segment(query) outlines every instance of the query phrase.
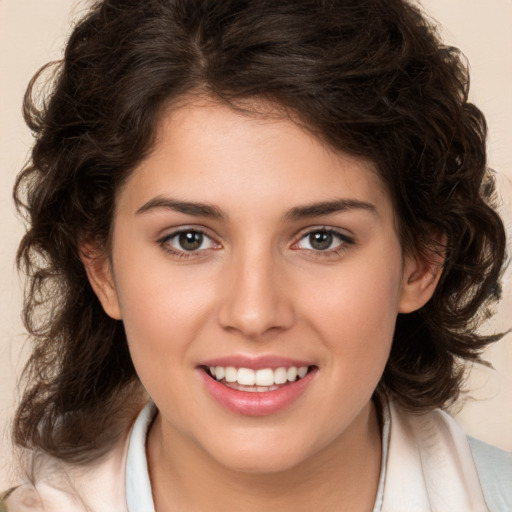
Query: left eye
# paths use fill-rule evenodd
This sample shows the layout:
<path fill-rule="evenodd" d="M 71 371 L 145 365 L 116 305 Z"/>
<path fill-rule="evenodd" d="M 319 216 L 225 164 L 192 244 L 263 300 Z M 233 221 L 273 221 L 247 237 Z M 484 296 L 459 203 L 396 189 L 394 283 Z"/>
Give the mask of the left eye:
<path fill-rule="evenodd" d="M 350 242 L 349 238 L 331 230 L 317 230 L 306 233 L 299 241 L 296 246 L 301 249 L 305 249 L 317 251 L 326 251 L 338 248 L 345 243 Z"/>
<path fill-rule="evenodd" d="M 165 238 L 164 243 L 176 251 L 185 252 L 191 252 L 208 249 L 215 247 L 215 242 L 203 232 L 195 230 L 187 230 L 175 233 Z"/>

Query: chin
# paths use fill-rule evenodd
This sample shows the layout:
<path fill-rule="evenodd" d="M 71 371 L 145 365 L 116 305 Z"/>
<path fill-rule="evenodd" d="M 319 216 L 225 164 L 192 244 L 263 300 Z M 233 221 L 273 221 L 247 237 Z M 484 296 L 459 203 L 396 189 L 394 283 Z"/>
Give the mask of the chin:
<path fill-rule="evenodd" d="M 294 460 L 283 456 L 269 457 L 262 457 L 260 453 L 259 455 L 244 457 L 238 457 L 236 460 L 230 459 L 223 461 L 219 461 L 223 466 L 232 471 L 237 473 L 255 475 L 265 475 L 283 473 L 296 467 L 303 459 Z"/>
<path fill-rule="evenodd" d="M 232 439 L 228 441 L 224 440 L 224 445 L 217 446 L 218 450 L 212 449 L 209 454 L 221 465 L 227 469 L 238 473 L 253 474 L 272 474 L 285 472 L 299 465 L 309 458 L 311 454 L 304 449 L 304 442 L 287 443 L 282 442 L 278 437 L 269 442 L 253 442 L 233 442 Z M 228 450 L 226 446 L 229 442 Z"/>

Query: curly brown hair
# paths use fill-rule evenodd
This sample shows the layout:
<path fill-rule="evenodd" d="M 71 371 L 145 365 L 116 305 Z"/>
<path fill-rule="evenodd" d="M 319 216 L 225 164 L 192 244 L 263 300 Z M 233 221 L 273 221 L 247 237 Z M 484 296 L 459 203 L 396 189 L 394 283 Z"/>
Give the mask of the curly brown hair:
<path fill-rule="evenodd" d="M 89 284 L 80 256 L 81 242 L 90 240 L 107 251 L 117 190 L 152 148 L 159 117 L 165 106 L 197 90 L 237 108 L 246 108 L 254 97 L 281 106 L 330 147 L 373 161 L 393 200 L 403 251 L 425 255 L 439 248 L 446 253 L 445 267 L 433 298 L 419 311 L 398 317 L 391 354 L 377 391 L 388 395 L 413 411 L 448 405 L 460 392 L 465 361 L 479 361 L 482 349 L 499 336 L 482 336 L 474 330 L 495 297 L 505 253 L 505 236 L 502 222 L 492 205 L 494 184 L 486 163 L 486 125 L 482 113 L 468 101 L 468 71 L 457 49 L 442 45 L 435 28 L 416 7 L 402 0 L 145 0 L 105 0 L 97 3 L 74 29 L 42 103 L 36 100 L 35 87 L 49 68 L 43 68 L 30 84 L 24 102 L 25 120 L 36 136 L 31 161 L 19 174 L 15 187 L 16 206 L 26 213 L 28 229 L 18 249 L 18 265 L 29 275 L 23 317 L 33 342 L 33 351 L 25 371 L 26 389 L 15 419 L 14 436 L 18 445 L 38 448 L 63 459 L 84 461 L 105 453 L 126 422 L 112 420 L 129 414 L 145 398 L 130 358 L 122 322 L 107 317 Z M 446 246 L 438 248 L 431 234 L 443 234 Z"/>

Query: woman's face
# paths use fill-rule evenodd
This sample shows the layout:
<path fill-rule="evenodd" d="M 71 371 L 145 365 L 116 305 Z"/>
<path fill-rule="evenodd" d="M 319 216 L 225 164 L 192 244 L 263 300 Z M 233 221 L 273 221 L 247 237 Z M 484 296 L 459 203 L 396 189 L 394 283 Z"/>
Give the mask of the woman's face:
<path fill-rule="evenodd" d="M 412 286 L 420 269 L 415 261 L 403 257 L 395 226 L 390 198 L 368 162 L 331 151 L 289 120 L 267 120 L 245 117 L 218 103 L 203 101 L 182 106 L 162 119 L 155 150 L 141 163 L 118 194 L 114 223 L 111 259 L 92 280 L 108 314 L 123 321 L 134 364 L 141 381 L 159 409 L 163 436 L 171 442 L 192 446 L 227 467 L 245 471 L 274 471 L 290 468 L 335 446 L 367 429 L 372 396 L 388 359 L 397 312 L 418 307 Z"/>

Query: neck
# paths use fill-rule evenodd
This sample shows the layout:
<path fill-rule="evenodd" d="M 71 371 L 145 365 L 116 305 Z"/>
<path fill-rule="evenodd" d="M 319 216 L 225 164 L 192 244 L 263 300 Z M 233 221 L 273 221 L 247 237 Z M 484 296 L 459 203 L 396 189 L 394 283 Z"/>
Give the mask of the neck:
<path fill-rule="evenodd" d="M 371 401 L 351 425 L 333 442 L 300 464 L 284 471 L 268 473 L 251 473 L 235 471 L 220 464 L 189 440 L 180 439 L 179 435 L 167 432 L 160 415 L 156 419 L 149 433 L 147 449 L 151 480 L 156 512 L 169 512 L 173 510 L 185 510 L 192 512 L 208 510 L 212 512 L 229 510 L 260 511 L 272 506 L 273 512 L 307 512 L 311 510 L 365 512 L 372 510 L 377 491 L 381 460 L 381 436 L 375 407 Z"/>

